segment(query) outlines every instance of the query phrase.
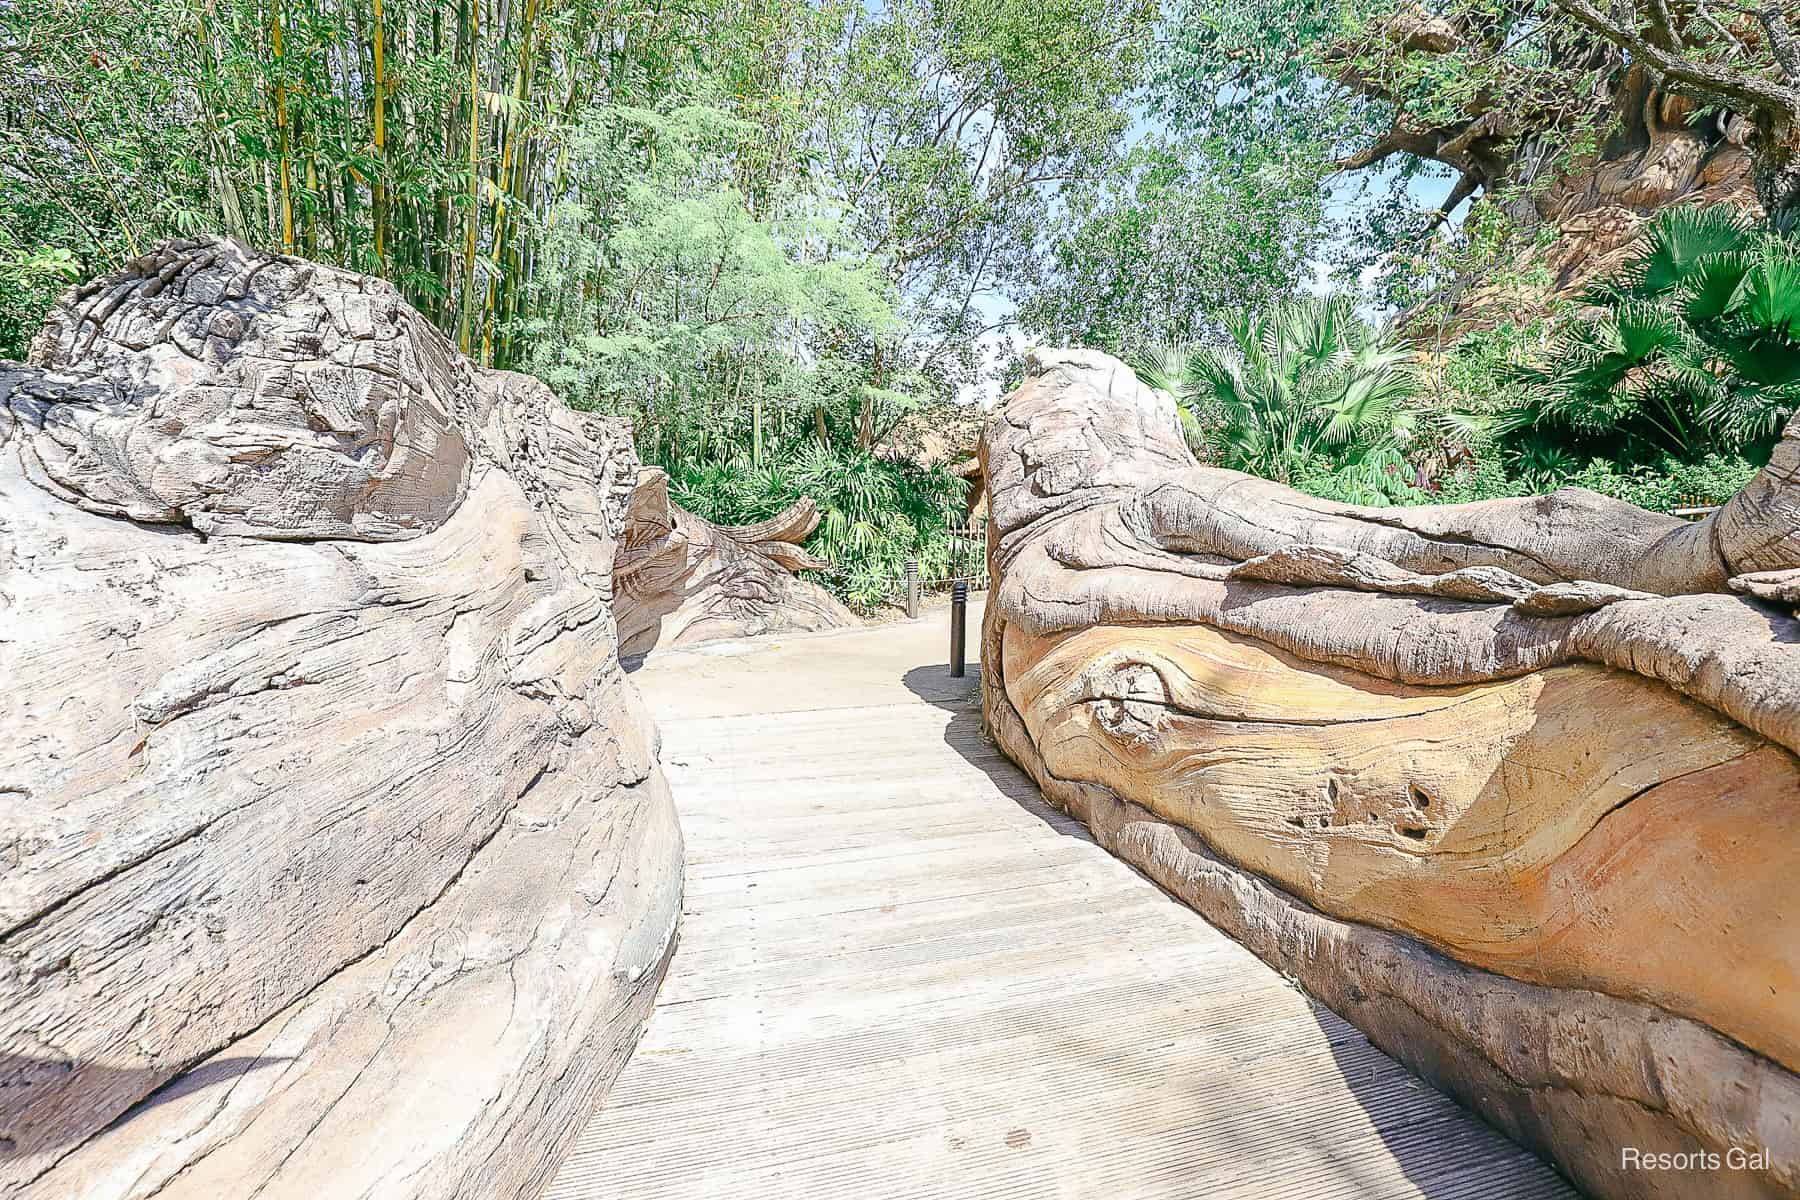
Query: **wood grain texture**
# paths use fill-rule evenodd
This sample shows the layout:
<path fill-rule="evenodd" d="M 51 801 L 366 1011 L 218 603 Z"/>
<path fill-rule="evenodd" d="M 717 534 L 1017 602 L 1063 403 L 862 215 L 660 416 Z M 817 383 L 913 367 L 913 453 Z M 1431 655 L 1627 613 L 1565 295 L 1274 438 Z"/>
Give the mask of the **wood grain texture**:
<path fill-rule="evenodd" d="M 682 939 L 643 1042 L 544 1199 L 954 1197 L 1562 1197 L 1572 1192 L 1546 1167 L 1413 1078 L 1338 1018 L 1091 841 L 982 736 L 973 682 L 946 677 L 943 616 L 880 628 L 657 653 L 635 674 L 664 731 L 664 757 L 687 836 L 689 871 Z"/>
<path fill-rule="evenodd" d="M 1800 895 L 1783 884 L 1800 831 L 1800 774 L 1792 755 L 1655 682 L 1582 663 L 1485 685 L 1432 689 L 1396 684 L 1342 668 L 1312 666 L 1248 639 L 1194 627 L 1102 627 L 1045 640 L 1007 632 L 1008 692 L 1050 774 L 1134 796 L 1159 817 L 1203 834 L 1210 848 L 1326 912 L 1418 937 L 1460 960 L 1517 978 L 1643 1000 L 1698 1019 L 1781 1062 L 1800 1062 L 1792 998 L 1800 993 L 1800 939 L 1769 934 L 1800 926 Z M 1595 721 L 1605 711 L 1628 719 Z"/>
<path fill-rule="evenodd" d="M 782 631 L 810 631 L 854 626 L 858 619 L 828 591 L 793 572 L 830 565 L 804 551 L 800 544 L 818 524 L 819 516 L 811 499 L 802 499 L 771 519 L 748 526 L 719 526 L 682 508 L 669 497 L 667 474 L 657 467 L 643 467 L 638 473 L 615 563 L 615 611 L 623 654 L 636 657 L 654 649 Z"/>
<path fill-rule="evenodd" d="M 1362 1004 L 1370 987 L 1426 1005 L 1400 1026 L 1436 1028 L 1415 1063 L 1605 1195 L 1638 1196 L 1644 1189 L 1595 1148 L 1644 1138 L 1716 1152 L 1769 1149 L 1775 1162 L 1707 1185 L 1777 1195 L 1800 1190 L 1800 922 L 1785 874 L 1800 848 L 1800 623 L 1779 603 L 1800 563 L 1800 418 L 1790 425 L 1769 466 L 1707 522 L 1690 525 L 1572 488 L 1544 497 L 1439 507 L 1367 509 L 1316 500 L 1264 480 L 1193 465 L 1167 395 L 1146 390 L 1121 363 L 1088 351 L 1033 353 L 1023 386 L 990 417 L 981 447 L 991 493 L 990 568 L 996 585 L 984 632 L 986 717 L 1003 747 L 1104 840 L 1359 1020 L 1394 1019 L 1394 1008 Z M 1578 1071 L 1519 1069 L 1458 987 L 1494 988 L 1478 974 L 1397 965 L 1381 939 L 1396 933 L 1540 991 L 1512 992 L 1496 1028 L 1537 1040 Z M 1596 992 L 1618 1002 L 1616 1038 L 1568 1021 Z M 1355 925 L 1315 944 L 1321 913 Z M 1673 1047 L 1650 1026 L 1689 1029 Z"/>
<path fill-rule="evenodd" d="M 574 415 L 534 380 L 473 369 L 384 283 L 210 240 L 174 245 L 67 296 L 27 364 L 0 368 L 0 902 L 0 1194 L 40 1197 L 500 1197 L 532 1194 L 620 1066 L 659 980 L 679 911 L 680 843 L 649 724 L 618 662 L 610 606 L 612 561 L 637 463 L 623 427 Z"/>
<path fill-rule="evenodd" d="M 1704 1025 L 1598 992 L 1536 985 L 1455 963 L 1405 936 L 1324 915 L 1267 881 L 1213 854 L 1199 836 L 1100 786 L 1061 780 L 1045 770 L 1015 712 L 990 699 L 987 710 L 999 743 L 1031 772 L 1047 798 L 1083 824 L 1098 840 L 1367 1034 L 1372 1042 L 1524 1144 L 1536 1148 L 1591 1195 L 1628 1200 L 1764 1200 L 1800 1193 L 1800 1081 L 1794 1073 L 1724 1038 Z M 1660 1171 L 1627 1166 L 1625 1148 L 1690 1164 L 1688 1169 Z"/>

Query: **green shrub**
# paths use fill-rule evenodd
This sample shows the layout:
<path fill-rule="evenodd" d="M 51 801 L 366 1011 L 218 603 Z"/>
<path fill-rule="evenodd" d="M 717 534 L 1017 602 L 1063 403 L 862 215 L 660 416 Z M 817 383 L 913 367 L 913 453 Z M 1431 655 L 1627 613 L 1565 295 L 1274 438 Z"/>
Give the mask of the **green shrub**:
<path fill-rule="evenodd" d="M 1669 512 L 1694 500 L 1720 504 L 1741 489 L 1759 469 L 1755 463 L 1736 455 L 1712 454 L 1693 464 L 1667 457 L 1655 463 L 1622 466 L 1596 458 L 1562 473 L 1547 487 L 1535 486 L 1535 481 L 1509 472 L 1501 460 L 1491 457 L 1440 478 L 1436 490 L 1407 487 L 1388 502 L 1398 504 L 1442 504 L 1534 495 L 1560 487 L 1579 486 L 1652 511 Z M 1303 481 L 1302 490 L 1331 499 L 1349 499 L 1329 486 L 1310 479 Z"/>
<path fill-rule="evenodd" d="M 1507 473 L 1503 463 L 1496 457 L 1484 457 L 1472 466 L 1453 471 L 1438 481 L 1439 486 L 1436 492 L 1421 491 L 1415 503 L 1462 503 L 1535 494 L 1527 483 Z"/>
<path fill-rule="evenodd" d="M 1599 459 L 1590 460 L 1584 468 L 1564 479 L 1563 486 L 1581 486 L 1653 511 L 1667 512 L 1691 502 L 1694 496 L 1711 503 L 1723 502 L 1742 488 L 1757 471 L 1757 466 L 1744 458 L 1720 454 L 1708 454 L 1699 463 L 1686 463 L 1667 458 L 1656 464 L 1623 468 Z"/>
<path fill-rule="evenodd" d="M 866 451 L 800 442 L 784 460 L 755 467 L 746 456 L 716 463 L 668 463 L 672 498 L 694 513 L 721 524 L 745 524 L 769 518 L 805 495 L 813 498 L 822 518 L 805 545 L 810 552 L 833 563 L 833 569 L 816 573 L 816 580 L 851 605 L 866 609 L 891 601 L 908 558 L 918 559 L 922 578 L 938 578 L 950 573 L 949 524 L 960 512 L 966 483 L 946 470 L 883 458 Z"/>
<path fill-rule="evenodd" d="M 1230 343 L 1223 347 L 1155 346 L 1135 356 L 1134 369 L 1146 385 L 1170 392 L 1182 406 L 1184 436 L 1203 460 L 1290 484 L 1302 491 L 1343 502 L 1377 506 L 1420 502 L 1419 481 L 1437 475 L 1439 467 L 1467 458 L 1466 446 L 1482 432 L 1475 416 L 1443 397 L 1423 394 L 1414 353 L 1391 332 L 1364 321 L 1347 300 L 1302 298 L 1283 302 L 1258 315 L 1225 318 Z"/>
<path fill-rule="evenodd" d="M 1547 354 L 1515 372 L 1528 391 L 1500 424 L 1521 457 L 1557 462 L 1560 456 L 1649 464 L 1667 456 L 1688 464 L 1721 452 L 1764 461 L 1786 418 L 1800 403 L 1800 245 L 1778 233 L 1753 227 L 1735 209 L 1720 207 L 1668 209 L 1650 224 L 1639 250 L 1620 272 L 1590 291 L 1588 312 L 1563 323 Z"/>

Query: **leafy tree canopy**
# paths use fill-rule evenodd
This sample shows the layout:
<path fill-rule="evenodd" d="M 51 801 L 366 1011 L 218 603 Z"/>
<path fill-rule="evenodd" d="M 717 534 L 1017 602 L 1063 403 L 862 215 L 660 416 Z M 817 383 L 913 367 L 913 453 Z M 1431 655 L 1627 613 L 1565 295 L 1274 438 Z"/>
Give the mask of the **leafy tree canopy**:
<path fill-rule="evenodd" d="M 386 277 L 475 359 L 538 373 L 575 404 L 631 417 L 641 446 L 709 514 L 776 503 L 800 485 L 834 497 L 823 538 L 860 564 L 862 595 L 899 555 L 937 553 L 955 485 L 883 462 L 874 451 L 906 412 L 978 384 L 997 333 L 1152 355 L 1190 390 L 1194 434 L 1214 457 L 1337 495 L 1393 501 L 1675 465 L 1721 480 L 1755 456 L 1795 397 L 1791 243 L 1733 222 L 1665 220 L 1646 254 L 1583 311 L 1420 359 L 1366 318 L 1378 308 L 1426 303 L 1515 253 L 1559 186 L 1595 161 L 1675 138 L 1749 148 L 1763 205 L 1779 219 L 1800 206 L 1800 62 L 1790 5 L 1565 0 L 609 0 L 42 0 L 0 7 L 0 354 L 20 355 L 55 292 L 172 236 L 207 230 Z M 1482 197 L 1475 217 L 1446 221 L 1467 197 Z M 1443 203 L 1419 203 L 1427 175 Z"/>

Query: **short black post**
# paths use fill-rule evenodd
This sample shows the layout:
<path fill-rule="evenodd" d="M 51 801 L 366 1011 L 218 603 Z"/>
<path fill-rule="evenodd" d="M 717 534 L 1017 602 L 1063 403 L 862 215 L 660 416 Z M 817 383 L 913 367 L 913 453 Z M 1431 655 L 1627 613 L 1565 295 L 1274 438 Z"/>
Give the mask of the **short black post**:
<path fill-rule="evenodd" d="M 950 616 L 950 676 L 959 678 L 965 676 L 965 656 L 968 585 L 966 580 L 958 579 L 953 582 Z"/>

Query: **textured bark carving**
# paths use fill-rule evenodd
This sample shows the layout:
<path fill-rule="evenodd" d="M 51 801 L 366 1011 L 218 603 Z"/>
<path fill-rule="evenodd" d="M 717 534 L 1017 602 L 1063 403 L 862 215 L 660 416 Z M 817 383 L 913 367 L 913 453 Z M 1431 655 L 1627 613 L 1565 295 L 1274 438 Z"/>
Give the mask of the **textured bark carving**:
<path fill-rule="evenodd" d="M 1550 239 L 1524 238 L 1504 270 L 1484 269 L 1459 277 L 1414 312 L 1421 322 L 1446 318 L 1433 336 L 1440 341 L 1460 332 L 1547 313 L 1555 300 L 1575 300 L 1597 280 L 1613 276 L 1637 250 L 1645 222 L 1662 210 L 1681 205 L 1724 205 L 1761 217 L 1748 142 L 1754 125 L 1744 117 L 1668 89 L 1654 73 L 1638 63 L 1622 70 L 1605 106 L 1611 131 L 1594 151 L 1577 155 L 1532 187 L 1532 174 L 1543 165 L 1532 154 L 1521 164 L 1517 151 L 1533 143 L 1520 129 L 1485 125 L 1473 142 L 1451 141 L 1473 162 L 1449 163 L 1466 174 L 1449 198 L 1459 202 L 1479 185 L 1488 194 L 1477 203 L 1498 204 L 1526 229 L 1548 226 Z M 1484 173 L 1476 162 L 1498 161 L 1501 174 Z M 1436 159 L 1435 144 L 1426 144 L 1421 152 Z"/>
<path fill-rule="evenodd" d="M 616 608 L 622 653 L 633 655 L 668 646 L 782 630 L 807 631 L 856 625 L 855 615 L 817 584 L 795 577 L 793 572 L 829 566 L 800 547 L 820 520 L 813 502 L 804 498 L 768 521 L 746 526 L 718 526 L 687 511 L 669 499 L 666 474 L 658 468 L 642 468 L 629 505 L 624 534 L 616 557 Z"/>
<path fill-rule="evenodd" d="M 623 428 L 574 415 L 533 380 L 474 368 L 384 283 L 212 240 L 175 245 L 67 296 L 25 364 L 0 367 L 0 879 L 1 1194 L 37 1197 L 493 1197 L 534 1195 L 628 1054 L 663 969 L 680 905 L 680 842 L 648 721 L 617 662 L 610 579 L 637 463 Z"/>
<path fill-rule="evenodd" d="M 1642 1195 L 1657 1182 L 1619 1174 L 1618 1146 L 1769 1150 L 1766 1170 L 1719 1172 L 1714 1194 L 1794 1194 L 1800 1181 L 1800 903 L 1783 880 L 1800 846 L 1800 626 L 1780 605 L 1800 567 L 1800 420 L 1791 426 L 1770 467 L 1711 519 L 1695 526 L 1572 489 L 1534 499 L 1404 510 L 1338 506 L 1233 472 L 1196 467 L 1182 442 L 1172 403 L 1103 354 L 1038 352 L 1022 386 L 990 420 L 981 446 L 993 515 L 983 686 L 987 719 L 1002 747 L 1109 844 L 1367 1029 L 1374 1037 L 1604 1195 Z M 1519 1040 L 1543 1046 L 1544 1061 L 1520 1055 Z"/>

